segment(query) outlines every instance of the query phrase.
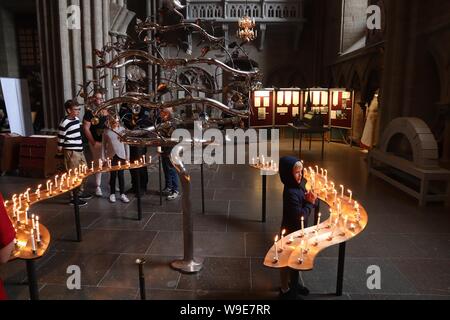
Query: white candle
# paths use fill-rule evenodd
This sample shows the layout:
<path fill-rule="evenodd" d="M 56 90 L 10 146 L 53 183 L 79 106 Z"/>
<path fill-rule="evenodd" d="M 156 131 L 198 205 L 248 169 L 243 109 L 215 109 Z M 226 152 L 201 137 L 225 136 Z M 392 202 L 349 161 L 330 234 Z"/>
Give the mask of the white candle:
<path fill-rule="evenodd" d="M 39 185 L 37 190 L 36 191 L 36 195 L 38 200 L 40 200 L 40 189 L 41 185 Z"/>
<path fill-rule="evenodd" d="M 143 164 L 146 164 L 146 157 L 144 154 L 143 159 Z"/>
<path fill-rule="evenodd" d="M 356 200 L 354 204 L 354 209 L 357 210 L 359 209 L 359 204 Z"/>
<path fill-rule="evenodd" d="M 22 198 L 23 194 L 20 194 L 19 197 L 19 208 L 23 207 L 22 206 Z"/>
<path fill-rule="evenodd" d="M 36 225 L 35 227 L 35 216 L 33 213 L 31 218 L 32 222 L 32 229 L 35 229 Z"/>
<path fill-rule="evenodd" d="M 344 196 L 344 186 L 342 185 L 340 185 L 341 191 L 341 198 L 345 197 Z"/>
<path fill-rule="evenodd" d="M 252 158 L 252 165 L 255 165 L 255 158 Z"/>
<path fill-rule="evenodd" d="M 336 203 L 337 199 L 337 190 L 333 189 L 334 199 L 334 203 Z"/>
<path fill-rule="evenodd" d="M 304 225 L 304 220 L 305 220 L 303 216 L 301 218 L 301 225 L 302 233 L 302 237 L 305 236 Z"/>
<path fill-rule="evenodd" d="M 30 202 L 30 198 L 29 194 L 31 190 L 31 188 L 29 188 L 27 189 L 25 195 L 26 193 L 27 202 L 29 203 Z"/>
<path fill-rule="evenodd" d="M 331 181 L 330 184 L 331 185 L 331 189 L 333 189 L 334 191 L 335 187 L 335 183 Z"/>
<path fill-rule="evenodd" d="M 352 192 L 349 188 L 347 191 L 349 194 L 349 202 L 351 205 L 352 201 Z"/>
<path fill-rule="evenodd" d="M 323 168 L 319 169 L 321 170 L 321 176 L 324 176 L 324 169 Z"/>
<path fill-rule="evenodd" d="M 121 167 L 121 161 L 119 161 L 118 164 L 119 167 Z"/>
<path fill-rule="evenodd" d="M 36 222 L 35 220 L 36 225 L 37 241 L 39 243 L 41 242 L 40 227 L 39 220 L 39 216 L 36 216 Z"/>
<path fill-rule="evenodd" d="M 127 160 L 126 163 L 127 167 L 129 168 L 131 164 L 130 165 L 130 161 Z"/>
<path fill-rule="evenodd" d="M 91 171 L 94 172 L 95 171 L 94 162 L 93 160 L 91 163 Z"/>
<path fill-rule="evenodd" d="M 278 250 L 278 234 L 275 238 L 274 242 L 275 248 L 275 261 L 279 262 L 277 261 L 279 261 Z"/>
<path fill-rule="evenodd" d="M 50 185 L 49 190 L 49 195 L 52 195 L 53 192 L 52 191 L 53 183 L 50 183 L 49 187 Z"/>
<path fill-rule="evenodd" d="M 58 186 L 58 181 L 59 175 L 56 175 L 55 178 L 55 185 L 54 183 L 55 187 Z"/>
<path fill-rule="evenodd" d="M 158 153 L 162 153 L 162 148 L 160 145 L 158 148 L 157 146 L 157 151 Z"/>
<path fill-rule="evenodd" d="M 152 161 L 152 156 L 149 156 L 149 162 L 151 165 Z"/>
<path fill-rule="evenodd" d="M 25 224 L 28 225 L 28 220 L 29 214 L 28 216 L 29 210 L 28 206 L 25 210 Z"/>
<path fill-rule="evenodd" d="M 35 240 L 34 231 L 32 228 L 31 233 L 32 248 L 32 252 L 35 253 L 36 253 L 36 244 Z"/>
<path fill-rule="evenodd" d="M 20 211 L 18 208 L 16 212 L 17 214 L 16 213 L 17 221 L 19 224 L 20 222 Z"/>
<path fill-rule="evenodd" d="M 316 167 L 316 174 L 319 175 L 319 168 L 316 164 L 315 169 Z"/>
<path fill-rule="evenodd" d="M 324 171 L 325 175 L 326 180 L 328 177 L 328 172 L 326 169 Z"/>
<path fill-rule="evenodd" d="M 71 168 L 68 172 L 69 179 L 71 177 L 72 175 L 73 170 Z"/>
<path fill-rule="evenodd" d="M 5 201 L 4 204 L 5 208 L 7 208 L 9 201 Z"/>
<path fill-rule="evenodd" d="M 74 170 L 74 174 L 77 179 L 78 177 L 78 172 L 79 174 L 78 168 L 75 168 Z"/>
<path fill-rule="evenodd" d="M 286 231 L 287 230 L 283 229 L 281 235 L 281 249 L 283 252 L 284 248 L 284 237 L 286 233 Z"/>
<path fill-rule="evenodd" d="M 47 191 L 51 188 L 49 186 L 51 182 L 51 180 L 48 180 L 46 184 L 46 189 Z"/>

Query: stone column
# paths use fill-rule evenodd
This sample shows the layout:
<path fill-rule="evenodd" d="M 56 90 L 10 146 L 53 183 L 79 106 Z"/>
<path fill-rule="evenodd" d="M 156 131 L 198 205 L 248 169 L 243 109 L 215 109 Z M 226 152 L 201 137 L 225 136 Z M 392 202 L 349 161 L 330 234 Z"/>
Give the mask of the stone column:
<path fill-rule="evenodd" d="M 109 36 L 110 26 L 110 0 L 103 0 L 103 37 L 104 35 L 103 44 L 105 45 L 110 42 L 111 42 L 111 37 Z M 109 70 L 105 71 L 107 72 L 107 76 L 104 81 L 104 86 L 107 90 L 106 97 L 104 97 L 108 100 L 112 98 L 113 98 L 113 90 L 111 80 L 112 82 L 112 70 L 107 69 Z M 107 53 L 106 56 L 108 61 L 111 60 L 111 54 Z"/>
<path fill-rule="evenodd" d="M 102 0 L 93 0 L 93 4 L 94 8 L 93 10 L 94 24 L 94 47 L 93 49 L 101 50 L 103 47 L 103 23 L 102 4 Z M 95 71 L 94 77 L 97 81 L 99 78 L 99 72 L 96 68 Z M 95 64 L 95 67 L 98 63 L 98 57 L 95 56 L 94 66 Z"/>
<path fill-rule="evenodd" d="M 63 78 L 64 98 L 65 101 L 73 98 L 72 85 L 72 72 L 71 67 L 69 39 L 69 34 L 67 26 L 67 0 L 58 0 L 59 16 L 60 42 L 61 51 L 62 69 Z"/>
<path fill-rule="evenodd" d="M 73 95 L 74 99 L 79 89 L 79 85 L 83 85 L 83 69 L 82 54 L 81 29 L 71 29 L 70 31 L 72 38 L 72 52 L 71 56 L 73 60 L 73 67 L 74 81 L 72 85 L 73 91 Z M 72 0 L 70 4 L 80 7 L 80 0 Z"/>
<path fill-rule="evenodd" d="M 88 66 L 93 66 L 93 55 L 92 42 L 91 19 L 91 0 L 82 0 L 82 14 L 83 22 L 82 20 L 83 40 L 83 45 L 84 67 L 84 81 L 94 80 L 93 74 L 93 69 L 85 67 Z"/>

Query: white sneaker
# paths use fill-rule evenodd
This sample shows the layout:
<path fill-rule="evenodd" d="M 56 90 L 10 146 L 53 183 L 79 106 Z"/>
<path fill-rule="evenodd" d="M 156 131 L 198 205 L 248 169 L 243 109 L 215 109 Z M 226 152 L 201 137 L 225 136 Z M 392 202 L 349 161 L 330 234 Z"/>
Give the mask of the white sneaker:
<path fill-rule="evenodd" d="M 109 198 L 109 201 L 112 203 L 116 203 L 116 198 L 115 194 L 111 194 Z"/>
<path fill-rule="evenodd" d="M 167 195 L 167 200 L 170 201 L 176 200 L 179 196 L 179 192 L 175 191 L 173 191 L 168 197 Z"/>
<path fill-rule="evenodd" d="M 96 196 L 98 197 L 102 197 L 103 195 L 101 188 L 102 187 L 97 187 L 95 193 Z"/>
<path fill-rule="evenodd" d="M 120 198 L 123 203 L 129 203 L 130 201 L 126 195 L 124 194 L 122 194 Z"/>

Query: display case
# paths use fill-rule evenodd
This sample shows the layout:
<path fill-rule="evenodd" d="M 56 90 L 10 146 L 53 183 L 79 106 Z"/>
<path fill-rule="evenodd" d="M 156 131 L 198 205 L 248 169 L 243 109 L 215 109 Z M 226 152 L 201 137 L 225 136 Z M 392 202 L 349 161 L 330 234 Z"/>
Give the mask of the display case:
<path fill-rule="evenodd" d="M 330 89 L 330 106 L 331 104 L 330 121 L 331 127 L 337 128 L 348 129 L 352 129 L 353 114 L 354 104 L 354 96 L 353 92 L 342 89 Z"/>
<path fill-rule="evenodd" d="M 249 118 L 249 127 L 274 127 L 274 111 L 275 89 L 263 89 L 262 90 L 254 91 L 251 98 L 251 114 Z"/>
<path fill-rule="evenodd" d="M 275 112 L 275 126 L 286 126 L 290 123 L 293 123 L 296 116 L 300 114 L 301 100 L 301 89 L 294 89 L 281 89 L 276 91 Z"/>
<path fill-rule="evenodd" d="M 323 123 L 327 124 L 329 123 L 330 115 L 329 92 L 329 90 L 324 88 L 312 88 L 303 91 L 303 115 L 308 113 L 313 112 L 317 114 L 321 114 L 323 118 Z"/>

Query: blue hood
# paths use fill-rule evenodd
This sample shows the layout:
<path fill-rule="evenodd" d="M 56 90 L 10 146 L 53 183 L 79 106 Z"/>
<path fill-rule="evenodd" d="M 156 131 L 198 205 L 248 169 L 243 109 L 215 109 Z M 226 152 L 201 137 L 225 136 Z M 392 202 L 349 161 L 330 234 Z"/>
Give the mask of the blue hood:
<path fill-rule="evenodd" d="M 296 188 L 300 187 L 300 184 L 298 184 L 294 177 L 292 172 L 293 172 L 294 165 L 299 161 L 297 158 L 288 156 L 289 157 L 284 157 L 280 159 L 279 170 L 280 177 L 282 182 L 285 186 L 285 187 L 292 188 Z"/>

